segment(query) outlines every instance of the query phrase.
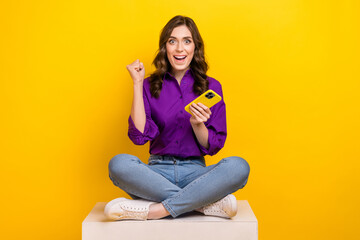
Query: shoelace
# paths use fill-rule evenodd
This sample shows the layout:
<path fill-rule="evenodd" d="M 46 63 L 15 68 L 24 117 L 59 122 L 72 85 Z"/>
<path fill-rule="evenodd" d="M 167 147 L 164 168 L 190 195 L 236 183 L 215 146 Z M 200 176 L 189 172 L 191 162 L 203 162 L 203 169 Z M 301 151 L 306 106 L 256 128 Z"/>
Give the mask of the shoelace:
<path fill-rule="evenodd" d="M 138 219 L 143 219 L 148 216 L 147 215 L 146 207 L 136 207 L 124 205 L 120 206 L 124 211 L 125 209 L 126 215 L 121 215 L 125 218 L 129 218 L 127 217 Z"/>
<path fill-rule="evenodd" d="M 226 202 L 226 199 L 223 199 L 219 201 L 211 204 L 204 208 L 204 210 L 206 210 L 208 212 L 227 213 L 223 210 L 223 204 L 225 200 Z"/>
<path fill-rule="evenodd" d="M 144 207 L 135 207 L 129 206 L 123 205 L 125 206 L 121 206 L 124 210 L 133 211 L 144 211 L 147 209 Z"/>

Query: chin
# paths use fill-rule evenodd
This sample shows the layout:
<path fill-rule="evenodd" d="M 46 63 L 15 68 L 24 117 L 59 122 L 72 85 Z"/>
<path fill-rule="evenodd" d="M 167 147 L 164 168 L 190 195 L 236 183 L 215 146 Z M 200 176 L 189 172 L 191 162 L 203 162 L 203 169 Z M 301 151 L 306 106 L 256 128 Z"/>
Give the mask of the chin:
<path fill-rule="evenodd" d="M 174 68 L 175 70 L 180 71 L 187 69 L 189 67 L 184 67 L 180 68 Z"/>
<path fill-rule="evenodd" d="M 181 71 L 189 68 L 191 66 L 189 65 L 185 66 L 184 64 L 184 66 L 172 65 L 172 68 L 177 71 Z"/>

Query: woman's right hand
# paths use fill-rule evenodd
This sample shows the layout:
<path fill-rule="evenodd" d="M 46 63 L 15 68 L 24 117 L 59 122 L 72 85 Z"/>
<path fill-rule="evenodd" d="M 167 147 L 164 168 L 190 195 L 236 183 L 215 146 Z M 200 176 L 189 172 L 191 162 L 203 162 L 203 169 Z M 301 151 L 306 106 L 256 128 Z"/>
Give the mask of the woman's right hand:
<path fill-rule="evenodd" d="M 139 61 L 139 58 L 132 63 L 126 66 L 126 67 L 130 74 L 132 79 L 133 79 L 134 83 L 134 84 L 143 83 L 143 82 L 145 75 L 145 71 L 143 63 Z"/>

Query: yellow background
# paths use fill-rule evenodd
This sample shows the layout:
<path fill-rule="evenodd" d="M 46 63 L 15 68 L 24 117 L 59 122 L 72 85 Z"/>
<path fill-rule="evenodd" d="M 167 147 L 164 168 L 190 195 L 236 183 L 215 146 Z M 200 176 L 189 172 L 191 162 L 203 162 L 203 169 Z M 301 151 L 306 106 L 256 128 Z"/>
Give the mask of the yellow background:
<path fill-rule="evenodd" d="M 148 146 L 134 146 L 127 136 L 127 119 L 130 113 L 132 94 L 132 82 L 125 66 L 138 58 L 144 63 L 147 75 L 155 69 L 151 64 L 156 52 L 161 29 L 174 15 L 183 14 L 195 20 L 205 42 L 206 55 L 210 68 L 208 75 L 217 79 L 222 83 L 227 110 L 228 136 L 225 146 L 216 156 L 206 158 L 208 164 L 214 164 L 224 157 L 235 155 L 245 158 L 251 166 L 249 181 L 245 188 L 236 192 L 237 199 L 248 199 L 259 222 L 259 239 L 267 240 L 292 239 L 359 239 L 359 207 L 360 165 L 359 128 L 360 114 L 359 106 L 360 74 L 359 65 L 360 1 L 269 0 L 195 1 L 119 1 L 111 0 L 91 1 L 75 0 L 56 1 L 33 0 L 29 1 L 1 1 L 0 6 L 1 36 L 0 40 L 1 164 L 1 239 L 81 239 L 81 223 L 96 202 L 104 202 L 126 194 L 114 186 L 108 177 L 107 163 L 115 155 L 121 153 L 135 154 L 147 162 Z"/>

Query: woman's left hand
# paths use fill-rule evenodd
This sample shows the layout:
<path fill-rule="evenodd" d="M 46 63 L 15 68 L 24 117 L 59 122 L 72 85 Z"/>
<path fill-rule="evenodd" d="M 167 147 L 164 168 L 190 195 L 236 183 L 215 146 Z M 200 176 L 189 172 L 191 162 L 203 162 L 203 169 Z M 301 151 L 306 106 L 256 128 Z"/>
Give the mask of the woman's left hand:
<path fill-rule="evenodd" d="M 195 104 L 196 103 L 192 103 L 190 106 L 190 110 L 193 114 L 190 119 L 190 123 L 193 125 L 195 125 L 200 124 L 205 122 L 209 119 L 211 114 L 211 110 L 208 107 L 201 103 Z"/>

